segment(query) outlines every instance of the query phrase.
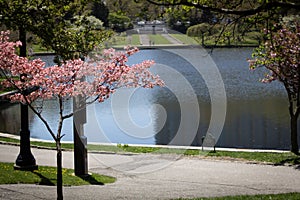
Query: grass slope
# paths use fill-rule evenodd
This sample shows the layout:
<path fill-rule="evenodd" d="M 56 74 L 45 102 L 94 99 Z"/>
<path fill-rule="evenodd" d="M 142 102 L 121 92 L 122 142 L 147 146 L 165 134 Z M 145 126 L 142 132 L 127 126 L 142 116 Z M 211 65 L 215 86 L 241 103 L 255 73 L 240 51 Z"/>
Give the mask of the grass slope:
<path fill-rule="evenodd" d="M 287 193 L 285 194 L 275 194 L 257 195 L 250 195 L 232 196 L 223 197 L 207 198 L 198 198 L 188 199 L 191 200 L 299 200 L 300 198 L 300 193 Z M 180 200 L 185 200 L 183 199 L 177 199 Z"/>
<path fill-rule="evenodd" d="M 34 184 L 54 186 L 57 182 L 56 175 L 56 168 L 54 167 L 38 166 L 39 169 L 32 172 L 30 171 L 26 171 L 14 170 L 13 163 L 0 163 L 0 184 L 17 184 L 21 183 L 28 184 Z M 112 177 L 96 174 L 92 174 L 86 177 L 79 177 L 74 175 L 74 170 L 70 169 L 63 169 L 63 185 L 66 186 L 72 185 L 71 186 L 87 185 L 91 184 L 92 185 L 102 185 L 115 182 L 116 179 Z"/>
<path fill-rule="evenodd" d="M 239 152 L 225 151 L 215 151 L 217 152 L 209 151 L 202 151 L 198 149 L 177 149 L 167 148 L 134 146 L 117 144 L 117 146 L 109 145 L 102 145 L 88 144 L 88 151 L 99 151 L 119 153 L 124 153 L 128 152 L 133 153 L 143 153 L 166 154 L 182 154 L 188 156 L 193 156 L 208 157 L 220 159 L 235 159 L 247 161 L 259 162 L 272 164 L 277 165 L 282 165 L 286 164 L 295 165 L 300 165 L 300 157 L 290 152 L 279 153 L 263 152 L 245 152 L 237 151 Z M 45 142 L 31 141 L 31 145 L 33 146 L 49 148 L 55 148 L 54 142 Z M 19 140 L 14 138 L 2 137 L 0 135 L 0 140 L 3 143 L 19 144 Z M 63 143 L 62 145 L 63 149 L 68 150 L 73 150 L 74 145 L 71 143 Z"/>

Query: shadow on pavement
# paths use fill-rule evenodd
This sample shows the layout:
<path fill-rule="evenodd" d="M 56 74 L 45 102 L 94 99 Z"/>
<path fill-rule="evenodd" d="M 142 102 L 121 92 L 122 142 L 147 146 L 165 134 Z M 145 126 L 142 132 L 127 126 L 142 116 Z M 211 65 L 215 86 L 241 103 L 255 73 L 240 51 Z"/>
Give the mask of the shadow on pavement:
<path fill-rule="evenodd" d="M 279 166 L 287 164 L 290 164 L 295 165 L 295 169 L 300 170 L 300 158 L 299 156 L 295 158 L 291 158 L 283 160 L 275 164 L 275 166 Z"/>

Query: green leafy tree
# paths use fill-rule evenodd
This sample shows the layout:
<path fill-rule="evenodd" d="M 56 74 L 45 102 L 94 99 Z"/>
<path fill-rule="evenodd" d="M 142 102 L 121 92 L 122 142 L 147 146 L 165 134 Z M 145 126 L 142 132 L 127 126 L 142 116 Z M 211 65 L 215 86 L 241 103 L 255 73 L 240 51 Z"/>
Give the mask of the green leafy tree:
<path fill-rule="evenodd" d="M 93 16 L 86 16 L 83 15 L 79 16 L 75 16 L 68 20 L 64 20 L 59 23 L 53 24 L 47 24 L 43 25 L 44 31 L 38 35 L 41 40 L 41 44 L 46 47 L 52 49 L 57 55 L 56 59 L 56 63 L 60 63 L 70 59 L 79 58 L 77 57 L 83 58 L 97 46 L 101 44 L 111 36 L 112 32 L 104 29 L 101 21 Z"/>
<path fill-rule="evenodd" d="M 108 17 L 110 25 L 110 26 L 114 31 L 121 32 L 125 31 L 125 30 L 133 28 L 130 18 L 125 15 L 116 13 L 109 13 L 109 17 Z"/>
<path fill-rule="evenodd" d="M 210 27 L 210 25 L 206 23 L 203 23 L 189 27 L 187 31 L 187 35 L 191 37 L 201 37 L 201 42 L 204 47 L 205 43 L 205 35 L 206 37 L 209 33 Z"/>
<path fill-rule="evenodd" d="M 253 54 L 254 59 L 249 60 L 250 68 L 253 69 L 260 67 L 265 67 L 269 72 L 261 82 L 268 83 L 274 81 L 278 81 L 282 83 L 287 93 L 289 104 L 290 125 L 291 129 L 291 151 L 296 154 L 299 154 L 298 138 L 297 127 L 297 123 L 300 111 L 300 51 L 300 24 L 297 23 L 293 26 L 283 27 L 276 31 L 271 34 L 270 31 L 266 31 L 266 35 L 269 39 L 262 45 L 258 48 L 256 50 Z"/>
<path fill-rule="evenodd" d="M 82 12 L 88 1 L 72 0 L 68 0 L 64 1 L 60 0 L 34 0 L 30 1 L 20 0 L 0 0 L 0 8 L 1 24 L 3 24 L 9 29 L 15 30 L 19 31 L 19 38 L 23 45 L 20 48 L 20 55 L 26 56 L 26 36 L 29 31 L 45 40 L 49 40 L 53 35 L 50 34 L 51 37 L 45 38 L 46 33 L 50 33 L 60 28 L 65 28 L 64 21 L 72 17 L 76 14 Z"/>

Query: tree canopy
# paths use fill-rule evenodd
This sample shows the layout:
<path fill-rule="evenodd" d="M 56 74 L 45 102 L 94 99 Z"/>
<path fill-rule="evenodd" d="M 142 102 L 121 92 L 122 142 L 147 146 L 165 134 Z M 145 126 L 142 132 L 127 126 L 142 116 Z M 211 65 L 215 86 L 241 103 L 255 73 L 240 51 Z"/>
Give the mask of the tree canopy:
<path fill-rule="evenodd" d="M 300 10 L 300 2 L 297 0 L 283 0 L 285 1 L 279 0 L 222 0 L 218 1 L 208 0 L 145 0 L 153 4 L 163 6 L 174 6 L 179 5 L 193 7 L 203 10 L 209 10 L 218 13 L 238 15 L 243 16 L 247 16 L 256 14 L 262 12 L 266 12 L 272 10 L 288 10 L 293 9 Z M 134 0 L 137 1 L 139 0 Z"/>
<path fill-rule="evenodd" d="M 300 2 L 297 0 L 222 0 L 218 1 L 208 0 L 134 0 L 137 2 L 146 1 L 155 5 L 170 9 L 172 14 L 174 10 L 176 11 L 181 9 L 187 12 L 192 11 L 195 9 L 201 14 L 201 19 L 197 23 L 197 24 L 204 23 L 208 23 L 212 25 L 216 24 L 220 24 L 223 26 L 221 29 L 219 38 L 227 38 L 228 34 L 234 40 L 238 41 L 248 32 L 259 32 L 264 28 L 270 29 L 274 24 L 279 23 L 283 16 L 292 15 L 298 15 L 300 8 Z M 219 43 L 218 38 L 215 43 Z M 191 26 L 196 24 L 190 23 Z M 206 16 L 208 16 L 208 20 Z"/>
<path fill-rule="evenodd" d="M 66 60 L 82 56 L 86 56 L 93 48 L 101 43 L 111 35 L 112 33 L 103 29 L 103 23 L 98 19 L 89 15 L 90 13 L 85 10 L 89 2 L 88 0 L 69 0 L 65 1 L 57 0 L 35 0 L 31 1 L 17 0 L 0 0 L 0 8 L 1 24 L 4 24 L 7 28 L 17 30 L 21 33 L 22 37 L 26 37 L 26 32 L 30 32 L 40 38 L 40 43 L 47 48 L 53 50 L 60 58 L 60 60 Z M 20 47 L 25 49 L 26 52 L 26 39 L 22 39 L 23 46 Z M 56 61 L 60 62 L 59 59 Z"/>

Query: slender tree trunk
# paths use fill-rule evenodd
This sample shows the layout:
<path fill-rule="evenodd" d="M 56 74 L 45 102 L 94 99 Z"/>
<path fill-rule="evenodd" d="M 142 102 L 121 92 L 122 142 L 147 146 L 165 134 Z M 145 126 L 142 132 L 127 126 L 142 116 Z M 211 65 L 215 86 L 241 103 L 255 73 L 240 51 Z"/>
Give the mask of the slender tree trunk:
<path fill-rule="evenodd" d="M 299 153 L 298 138 L 297 133 L 298 129 L 297 127 L 297 123 L 299 115 L 300 109 L 298 100 L 296 101 L 294 101 L 292 97 L 291 92 L 287 89 L 288 96 L 289 100 L 289 109 L 290 119 L 291 143 L 291 152 L 295 153 L 297 156 Z"/>
<path fill-rule="evenodd" d="M 229 46 L 231 46 L 231 42 L 230 37 L 227 37 L 228 45 Z"/>
<path fill-rule="evenodd" d="M 298 137 L 297 130 L 297 126 L 298 116 L 294 115 L 291 115 L 291 122 L 290 120 L 291 126 L 291 152 L 292 152 L 298 155 L 299 154 Z"/>
<path fill-rule="evenodd" d="M 57 141 L 57 200 L 63 200 L 63 191 L 62 180 L 63 182 L 62 177 L 62 151 L 60 141 Z"/>

